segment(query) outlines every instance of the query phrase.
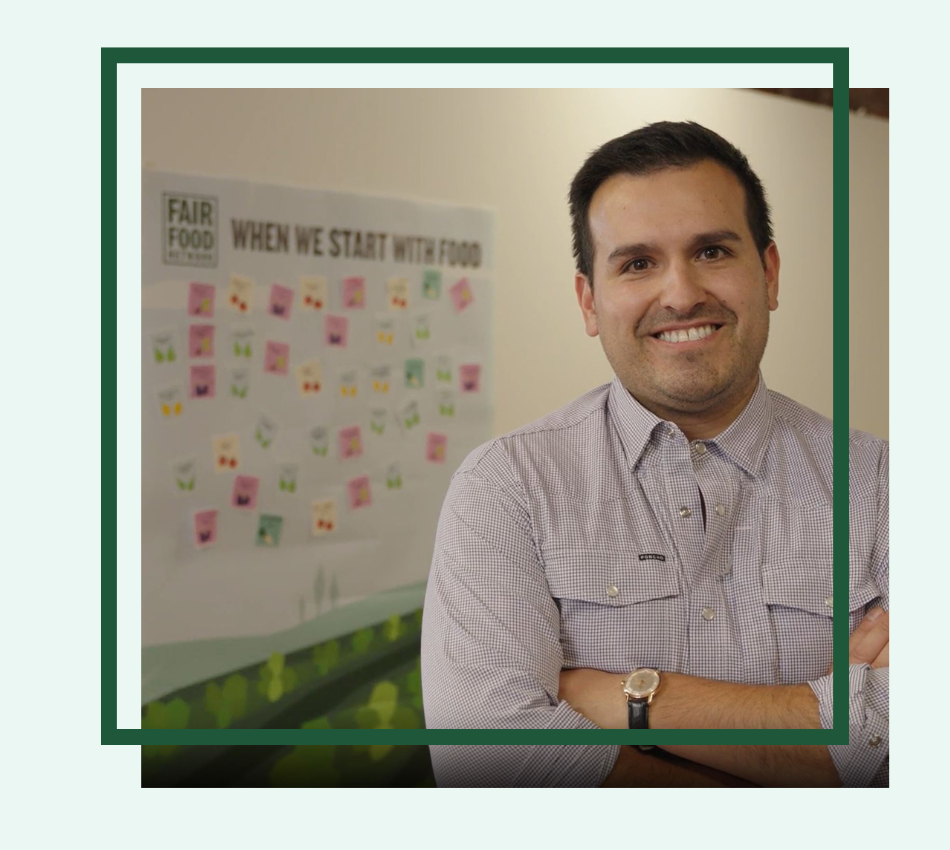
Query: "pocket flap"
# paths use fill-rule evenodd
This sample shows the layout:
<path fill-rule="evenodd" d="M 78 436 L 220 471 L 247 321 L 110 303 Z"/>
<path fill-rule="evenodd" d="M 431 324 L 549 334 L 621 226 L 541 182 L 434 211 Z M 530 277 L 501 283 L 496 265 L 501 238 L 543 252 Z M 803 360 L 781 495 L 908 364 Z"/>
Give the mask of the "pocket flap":
<path fill-rule="evenodd" d="M 678 595 L 680 591 L 680 582 L 677 569 L 671 561 L 640 561 L 634 556 L 630 557 L 579 550 L 560 550 L 545 554 L 545 572 L 552 595 L 555 599 L 572 599 L 613 606 L 623 606 Z"/>
<path fill-rule="evenodd" d="M 805 610 L 815 614 L 832 617 L 834 608 L 832 576 L 830 572 L 816 570 L 810 564 L 806 569 L 800 564 L 783 564 L 781 568 L 773 568 L 762 572 L 763 594 L 766 604 Z M 859 610 L 881 595 L 878 587 L 870 577 L 866 576 L 855 580 L 849 591 L 848 613 Z"/>

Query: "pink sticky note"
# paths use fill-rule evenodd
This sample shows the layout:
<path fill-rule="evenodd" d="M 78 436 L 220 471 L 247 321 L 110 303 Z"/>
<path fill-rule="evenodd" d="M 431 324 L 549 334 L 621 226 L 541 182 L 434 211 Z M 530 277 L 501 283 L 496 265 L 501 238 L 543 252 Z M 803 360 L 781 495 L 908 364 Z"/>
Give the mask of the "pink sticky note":
<path fill-rule="evenodd" d="M 325 322 L 325 339 L 326 345 L 334 347 L 346 347 L 348 339 L 348 325 L 349 321 L 346 317 L 330 315 L 327 315 Z"/>
<path fill-rule="evenodd" d="M 272 374 L 287 375 L 289 370 L 289 344 L 275 341 L 266 341 L 265 354 L 264 371 Z"/>
<path fill-rule="evenodd" d="M 480 391 L 480 380 L 481 366 L 478 364 L 463 364 L 458 367 L 461 393 L 472 393 Z"/>
<path fill-rule="evenodd" d="M 343 294 L 342 301 L 345 308 L 352 309 L 364 309 L 366 304 L 365 279 L 362 277 L 350 277 L 343 280 Z"/>
<path fill-rule="evenodd" d="M 447 436 L 443 434 L 433 433 L 427 434 L 426 449 L 426 458 L 429 462 L 438 463 L 444 463 L 445 459 L 447 443 Z"/>
<path fill-rule="evenodd" d="M 284 320 L 289 320 L 291 316 L 291 311 L 294 299 L 294 291 L 287 287 L 282 286 L 278 284 L 272 284 L 270 292 L 270 299 L 268 311 L 271 315 Z"/>
<path fill-rule="evenodd" d="M 211 317 L 214 313 L 214 305 L 215 289 L 213 285 L 195 282 L 191 282 L 189 286 L 188 305 L 188 314 L 191 316 L 198 316 Z"/>
<path fill-rule="evenodd" d="M 194 514 L 194 543 L 197 549 L 207 548 L 215 544 L 217 539 L 217 526 L 218 510 L 209 510 Z"/>
<path fill-rule="evenodd" d="M 214 356 L 214 337 L 215 329 L 213 325 L 191 325 L 189 329 L 189 353 L 192 358 L 206 358 Z"/>
<path fill-rule="evenodd" d="M 232 493 L 231 505 L 235 508 L 243 510 L 254 510 L 256 507 L 260 481 L 258 477 L 240 475 L 235 477 Z"/>
<path fill-rule="evenodd" d="M 462 312 L 472 304 L 473 300 L 473 294 L 469 284 L 467 278 L 463 278 L 450 288 L 450 295 L 457 312 Z"/>
<path fill-rule="evenodd" d="M 340 456 L 344 459 L 348 459 L 361 456 L 363 452 L 361 430 L 359 426 L 352 426 L 338 430 L 338 437 Z"/>
<path fill-rule="evenodd" d="M 372 502 L 370 486 L 370 480 L 368 476 L 362 476 L 348 482 L 347 489 L 350 508 L 355 509 L 370 506 Z"/>
<path fill-rule="evenodd" d="M 195 365 L 190 367 L 190 397 L 196 399 L 215 398 L 215 365 Z"/>

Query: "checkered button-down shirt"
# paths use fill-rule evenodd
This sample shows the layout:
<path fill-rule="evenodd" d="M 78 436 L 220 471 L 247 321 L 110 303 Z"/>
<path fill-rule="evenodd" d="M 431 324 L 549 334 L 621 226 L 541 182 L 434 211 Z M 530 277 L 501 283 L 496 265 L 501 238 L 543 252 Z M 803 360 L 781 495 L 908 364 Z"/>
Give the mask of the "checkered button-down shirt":
<path fill-rule="evenodd" d="M 480 447 L 465 460 L 453 478 L 442 511 L 424 610 L 422 665 L 425 715 L 428 728 L 597 728 L 557 696 L 561 668 L 589 667 L 623 675 L 640 666 L 731 682 L 769 684 L 809 683 L 818 698 L 822 726 L 831 725 L 832 595 L 832 430 L 830 421 L 767 388 L 762 379 L 743 413 L 717 438 L 690 442 L 678 427 L 649 413 L 615 380 L 539 421 Z M 613 768 L 620 747 L 594 744 L 537 746 L 432 746 L 431 753 L 437 780 L 443 785 L 600 785 Z M 848 615 L 852 631 L 872 605 L 888 606 L 888 510 L 887 443 L 856 431 L 850 436 L 850 599 L 837 601 L 838 616 Z M 888 670 L 855 665 L 850 667 L 849 745 L 829 747 L 844 785 L 888 784 Z"/>

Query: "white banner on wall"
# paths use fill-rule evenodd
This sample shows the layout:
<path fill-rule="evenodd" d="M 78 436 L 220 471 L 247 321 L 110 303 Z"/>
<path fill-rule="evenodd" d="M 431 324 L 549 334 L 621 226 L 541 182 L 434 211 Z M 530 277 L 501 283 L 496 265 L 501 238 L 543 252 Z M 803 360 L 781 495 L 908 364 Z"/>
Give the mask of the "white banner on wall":
<path fill-rule="evenodd" d="M 438 515 L 450 476 L 468 452 L 490 437 L 492 372 L 490 338 L 493 213 L 447 205 L 148 171 L 143 173 L 142 308 L 142 647 L 285 633 L 354 603 L 426 579 Z"/>

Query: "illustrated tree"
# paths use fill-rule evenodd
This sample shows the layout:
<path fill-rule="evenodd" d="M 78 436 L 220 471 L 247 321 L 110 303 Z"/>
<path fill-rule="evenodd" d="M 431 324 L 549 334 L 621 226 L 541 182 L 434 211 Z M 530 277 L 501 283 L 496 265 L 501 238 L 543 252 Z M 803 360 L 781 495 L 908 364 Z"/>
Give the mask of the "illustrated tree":
<path fill-rule="evenodd" d="M 234 674 L 227 678 L 222 688 L 215 682 L 207 683 L 205 695 L 205 708 L 214 715 L 219 728 L 226 728 L 233 722 L 243 717 L 246 712 L 248 683 L 244 675 Z"/>
<path fill-rule="evenodd" d="M 274 652 L 269 658 L 267 663 L 260 668 L 260 678 L 257 685 L 258 691 L 272 703 L 280 699 L 283 694 L 292 691 L 297 685 L 297 676 L 293 669 L 285 666 L 285 660 L 283 654 Z"/>

